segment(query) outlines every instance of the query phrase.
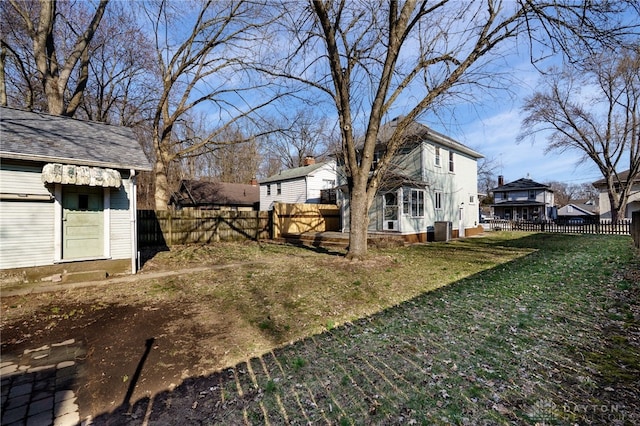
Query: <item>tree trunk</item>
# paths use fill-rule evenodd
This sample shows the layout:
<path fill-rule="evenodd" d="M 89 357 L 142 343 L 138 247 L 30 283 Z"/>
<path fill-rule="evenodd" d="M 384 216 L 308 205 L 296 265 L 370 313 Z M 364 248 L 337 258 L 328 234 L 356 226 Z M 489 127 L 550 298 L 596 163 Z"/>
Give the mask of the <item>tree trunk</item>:
<path fill-rule="evenodd" d="M 154 175 L 155 193 L 154 191 L 155 209 L 158 211 L 167 210 L 171 191 L 170 187 L 168 174 L 169 172 L 168 167 L 172 160 L 172 158 L 168 151 L 168 143 L 167 139 L 170 139 L 171 132 L 165 132 L 162 138 L 155 136 L 154 141 L 155 153 L 156 161 L 153 173 Z"/>
<path fill-rule="evenodd" d="M 377 187 L 368 185 L 368 173 L 361 172 L 364 177 L 354 177 L 350 185 L 349 198 L 350 224 L 349 247 L 346 258 L 350 260 L 361 260 L 367 255 L 368 243 L 367 245 L 369 220 L 369 211 L 378 188 Z"/>
<path fill-rule="evenodd" d="M 614 193 L 615 189 L 611 188 L 608 195 L 610 205 L 611 217 L 612 223 L 616 224 L 619 222 L 620 218 L 624 217 L 624 210 L 626 206 L 620 204 L 620 197 Z"/>
<path fill-rule="evenodd" d="M 169 194 L 170 192 L 166 166 L 161 155 L 158 154 L 154 170 L 155 190 L 154 194 L 155 204 L 155 211 L 168 210 Z"/>
<path fill-rule="evenodd" d="M 368 226 L 369 222 L 367 197 L 365 191 L 359 192 L 352 191 L 350 195 L 350 223 L 349 248 L 346 257 L 351 260 L 360 260 L 366 256 L 367 252 L 367 246 Z"/>
<path fill-rule="evenodd" d="M 0 106 L 6 107 L 7 105 L 6 87 L 5 74 L 5 68 L 6 50 L 3 43 L 0 49 Z"/>

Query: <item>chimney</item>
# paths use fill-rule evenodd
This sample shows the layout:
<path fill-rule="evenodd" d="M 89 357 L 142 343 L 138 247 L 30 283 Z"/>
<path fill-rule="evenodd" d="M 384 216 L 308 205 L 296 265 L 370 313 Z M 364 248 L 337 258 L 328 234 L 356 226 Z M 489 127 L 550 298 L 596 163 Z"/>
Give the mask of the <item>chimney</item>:
<path fill-rule="evenodd" d="M 503 175 L 499 175 L 498 178 L 498 186 L 503 186 L 504 184 L 504 177 Z"/>
<path fill-rule="evenodd" d="M 250 180 L 250 184 L 253 186 L 257 186 L 258 184 L 258 182 L 256 178 L 254 177 Z"/>
<path fill-rule="evenodd" d="M 316 163 L 315 158 L 312 156 L 305 156 L 303 160 L 303 166 L 307 166 L 312 165 Z"/>

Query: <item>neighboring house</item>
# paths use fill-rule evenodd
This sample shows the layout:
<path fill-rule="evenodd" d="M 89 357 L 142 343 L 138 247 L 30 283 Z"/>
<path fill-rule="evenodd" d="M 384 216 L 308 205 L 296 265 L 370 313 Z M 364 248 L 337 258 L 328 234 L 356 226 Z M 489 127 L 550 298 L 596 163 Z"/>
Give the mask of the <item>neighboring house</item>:
<path fill-rule="evenodd" d="M 550 186 L 538 183 L 528 178 L 522 178 L 512 182 L 505 184 L 503 176 L 498 176 L 498 187 L 491 190 L 494 196 L 494 204 L 492 205 L 494 212 L 494 216 L 500 219 L 510 220 L 539 221 L 550 220 L 556 218 L 556 209 L 554 206 L 554 193 Z"/>
<path fill-rule="evenodd" d="M 396 153 L 387 172 L 384 177 L 369 212 L 369 232 L 389 232 L 403 235 L 407 241 L 426 241 L 429 232 L 441 223 L 450 228 L 450 237 L 463 236 L 476 229 L 479 222 L 479 204 L 477 190 L 477 161 L 482 155 L 466 146 L 415 121 L 406 130 L 405 137 L 407 141 Z M 397 120 L 393 120 L 380 128 L 378 144 L 373 159 L 379 158 L 397 124 Z M 339 203 L 342 207 L 343 230 L 349 231 L 349 195 L 346 191 L 346 181 L 340 181 Z"/>
<path fill-rule="evenodd" d="M 258 210 L 260 198 L 259 189 L 256 181 L 249 184 L 228 183 L 192 180 L 183 180 L 180 184 L 179 190 L 173 194 L 170 200 L 170 205 L 177 209 L 221 210 L 242 211 L 251 211 Z"/>
<path fill-rule="evenodd" d="M 32 267 L 82 261 L 102 261 L 100 265 L 116 263 L 135 274 L 137 262 L 136 199 L 136 171 L 150 171 L 152 168 L 131 129 L 127 128 L 8 108 L 0 108 L 0 269 Z"/>
<path fill-rule="evenodd" d="M 321 203 L 321 191 L 335 188 L 336 184 L 336 165 L 335 161 L 329 161 L 320 163 L 316 163 L 314 157 L 306 157 L 304 160 L 304 166 L 286 170 L 265 179 L 260 182 L 260 210 L 263 211 L 271 210 L 275 202 L 286 203 L 311 203 L 316 204 Z"/>
<path fill-rule="evenodd" d="M 611 207 L 608 196 L 606 182 L 603 178 L 591 184 L 600 191 L 599 192 L 600 219 L 611 219 Z M 634 211 L 640 210 L 640 179 L 636 179 L 633 183 L 630 191 L 626 207 L 624 214 L 624 218 L 631 219 Z M 628 170 L 618 174 L 619 178 L 625 183 L 627 182 L 629 172 Z"/>
<path fill-rule="evenodd" d="M 575 200 L 562 207 L 557 209 L 558 222 L 572 222 L 577 223 L 598 221 L 599 219 L 598 206 L 594 200 L 585 199 L 583 200 Z"/>

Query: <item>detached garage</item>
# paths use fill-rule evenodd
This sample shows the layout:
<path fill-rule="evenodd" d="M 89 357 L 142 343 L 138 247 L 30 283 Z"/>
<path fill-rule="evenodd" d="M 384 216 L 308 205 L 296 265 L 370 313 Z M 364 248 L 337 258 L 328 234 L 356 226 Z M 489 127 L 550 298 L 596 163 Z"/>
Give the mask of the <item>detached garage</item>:
<path fill-rule="evenodd" d="M 3 107 L 0 111 L 0 269 L 26 268 L 84 262 L 100 264 L 102 269 L 136 272 L 137 258 L 136 223 L 136 172 L 151 170 L 151 166 L 131 129 L 39 113 L 29 112 Z"/>

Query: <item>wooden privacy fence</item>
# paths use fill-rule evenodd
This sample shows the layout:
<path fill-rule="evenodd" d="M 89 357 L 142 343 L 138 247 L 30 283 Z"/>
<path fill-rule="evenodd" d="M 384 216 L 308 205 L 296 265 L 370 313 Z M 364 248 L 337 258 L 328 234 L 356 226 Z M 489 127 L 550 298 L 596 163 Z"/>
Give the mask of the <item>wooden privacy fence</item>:
<path fill-rule="evenodd" d="M 518 221 L 496 220 L 489 221 L 490 230 L 522 231 L 543 232 L 568 233 L 593 234 L 606 234 L 631 235 L 631 220 L 624 219 L 615 224 L 610 221 L 602 221 L 591 223 L 558 223 L 551 221 L 536 222 Z"/>
<path fill-rule="evenodd" d="M 194 210 L 170 211 L 137 210 L 138 226 L 138 242 L 141 247 L 152 246 L 198 243 L 207 243 L 221 241 L 251 240 L 268 239 L 270 235 L 269 213 L 254 211 L 242 212 L 230 211 Z"/>
<path fill-rule="evenodd" d="M 340 231 L 341 223 L 340 209 L 337 205 L 331 204 L 293 204 L 275 203 L 272 212 L 273 238 L 278 238 L 283 235 L 290 234 L 299 234 L 310 232 Z"/>

